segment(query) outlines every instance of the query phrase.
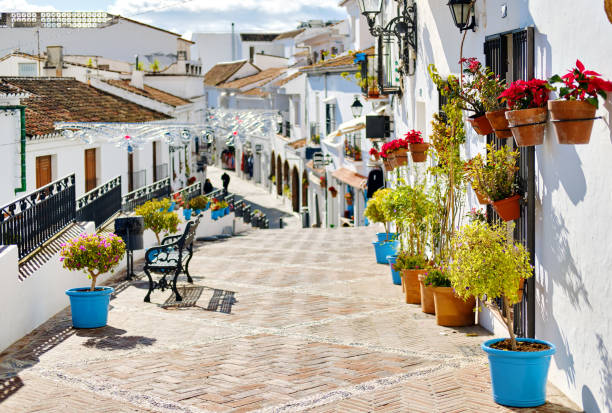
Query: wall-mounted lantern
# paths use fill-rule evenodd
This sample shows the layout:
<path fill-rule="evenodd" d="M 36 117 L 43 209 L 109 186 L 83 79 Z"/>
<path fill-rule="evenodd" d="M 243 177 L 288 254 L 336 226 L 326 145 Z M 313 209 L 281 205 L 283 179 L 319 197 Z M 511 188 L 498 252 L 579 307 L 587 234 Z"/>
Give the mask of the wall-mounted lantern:
<path fill-rule="evenodd" d="M 361 12 L 366 18 L 368 23 L 371 30 L 374 26 L 377 15 L 381 13 L 383 0 L 358 0 L 358 4 Z"/>
<path fill-rule="evenodd" d="M 351 111 L 355 119 L 361 116 L 363 108 L 363 104 L 360 101 L 358 96 L 355 96 L 355 100 L 351 106 Z"/>
<path fill-rule="evenodd" d="M 476 26 L 475 22 L 473 6 L 475 1 L 473 0 L 449 0 L 448 5 L 450 9 L 453 20 L 455 24 L 461 31 L 470 30 L 475 31 Z"/>

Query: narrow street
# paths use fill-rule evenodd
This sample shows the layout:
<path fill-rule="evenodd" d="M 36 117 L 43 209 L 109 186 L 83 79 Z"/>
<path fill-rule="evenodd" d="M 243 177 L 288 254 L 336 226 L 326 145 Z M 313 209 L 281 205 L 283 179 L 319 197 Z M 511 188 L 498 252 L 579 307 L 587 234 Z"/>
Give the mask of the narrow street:
<path fill-rule="evenodd" d="M 373 228 L 340 229 L 332 230 L 289 228 L 281 230 L 258 230 L 220 242 L 199 244 L 190 267 L 195 285 L 181 284 L 184 302 L 177 306 L 168 292 L 155 291 L 151 303 L 143 303 L 147 283 L 143 280 L 117 284 L 107 327 L 90 330 L 72 330 L 69 310 L 65 310 L 4 352 L 1 365 L 0 412 L 146 412 L 312 411 L 323 412 L 500 412 L 511 411 L 492 402 L 488 370 L 480 344 L 489 334 L 478 327 L 456 329 L 437 327 L 433 316 L 423 314 L 418 306 L 403 304 L 401 287 L 392 285 L 388 266 L 376 264 L 371 244 L 375 232 Z M 575 412 L 568 401 L 549 384 L 549 403 L 530 412 Z M 261 194 L 259 189 L 249 186 L 244 196 L 270 208 L 282 208 L 273 196 Z M 245 184 L 233 176 L 230 188 L 237 193 Z"/>

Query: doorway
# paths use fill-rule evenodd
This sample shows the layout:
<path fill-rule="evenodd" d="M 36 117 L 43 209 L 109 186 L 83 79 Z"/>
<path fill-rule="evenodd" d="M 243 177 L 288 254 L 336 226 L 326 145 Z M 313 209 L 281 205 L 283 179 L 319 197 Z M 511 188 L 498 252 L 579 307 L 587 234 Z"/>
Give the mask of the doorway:
<path fill-rule="evenodd" d="M 36 157 L 36 187 L 40 188 L 52 182 L 52 162 L 51 155 Z"/>
<path fill-rule="evenodd" d="M 91 149 L 85 149 L 85 192 L 88 192 L 92 190 L 97 187 L 96 164 L 96 149 L 95 148 Z"/>
<path fill-rule="evenodd" d="M 292 179 L 291 186 L 292 202 L 293 212 L 300 212 L 300 192 L 299 177 L 299 173 L 295 165 L 292 170 Z"/>

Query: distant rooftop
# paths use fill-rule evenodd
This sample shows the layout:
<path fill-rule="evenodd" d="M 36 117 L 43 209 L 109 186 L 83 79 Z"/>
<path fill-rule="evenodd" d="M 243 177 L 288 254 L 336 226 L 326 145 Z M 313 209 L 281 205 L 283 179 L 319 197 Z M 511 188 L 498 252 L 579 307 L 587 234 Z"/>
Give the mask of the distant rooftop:
<path fill-rule="evenodd" d="M 279 35 L 279 33 L 241 33 L 240 36 L 242 41 L 261 41 L 270 42 L 276 39 Z"/>

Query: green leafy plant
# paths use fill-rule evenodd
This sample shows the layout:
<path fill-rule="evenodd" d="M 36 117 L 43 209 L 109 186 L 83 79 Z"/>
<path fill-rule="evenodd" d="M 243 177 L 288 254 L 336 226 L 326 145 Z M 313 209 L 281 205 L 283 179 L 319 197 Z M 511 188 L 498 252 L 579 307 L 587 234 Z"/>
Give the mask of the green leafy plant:
<path fill-rule="evenodd" d="M 149 65 L 150 70 L 154 72 L 158 72 L 160 69 L 160 63 L 156 58 L 153 63 Z"/>
<path fill-rule="evenodd" d="M 386 239 L 389 240 L 389 220 L 385 213 L 382 203 L 387 196 L 391 193 L 391 189 L 387 188 L 383 188 L 376 191 L 371 199 L 369 199 L 364 214 L 369 221 L 375 223 L 382 223 L 384 226 L 386 234 L 387 234 Z"/>
<path fill-rule="evenodd" d="M 405 251 L 403 251 L 398 254 L 394 266 L 394 270 L 400 271 L 403 270 L 414 270 L 423 269 L 427 268 L 429 264 L 426 257 L 419 255 L 413 255 Z"/>
<path fill-rule="evenodd" d="M 97 277 L 102 274 L 113 271 L 125 254 L 125 244 L 121 238 L 112 233 L 107 235 L 95 234 L 82 234 L 78 237 L 74 238 L 63 244 L 60 253 L 60 260 L 63 264 L 63 267 L 71 271 L 84 271 L 88 273 L 88 277 L 91 281 L 90 291 L 95 291 Z"/>
<path fill-rule="evenodd" d="M 289 186 L 288 185 L 284 185 L 283 188 L 283 195 L 291 200 L 293 195 L 291 190 Z"/>
<path fill-rule="evenodd" d="M 425 286 L 432 287 L 451 287 L 451 283 L 448 277 L 446 272 L 441 268 L 432 268 L 426 273 L 423 281 Z"/>
<path fill-rule="evenodd" d="M 163 231 L 167 235 L 178 231 L 178 226 L 180 221 L 178 215 L 173 212 L 168 212 L 171 203 L 169 199 L 155 200 L 155 199 L 147 202 L 141 206 L 135 209 L 135 214 L 143 217 L 145 229 L 153 231 L 156 237 L 158 244 L 161 243 L 160 235 Z"/>
<path fill-rule="evenodd" d="M 499 298 L 503 300 L 503 313 L 496 305 L 489 305 L 505 322 L 509 332 L 513 350 L 517 349 L 510 306 L 519 302 L 519 289 L 521 280 L 529 278 L 533 275 L 528 253 L 522 244 L 513 241 L 512 234 L 513 225 L 498 224 L 491 226 L 479 221 L 474 221 L 461 229 L 453 239 L 453 259 L 450 265 L 449 278 L 456 294 L 464 299 L 472 296 L 489 300 Z"/>
<path fill-rule="evenodd" d="M 204 195 L 200 195 L 191 199 L 189 205 L 190 203 L 191 208 L 199 210 L 204 210 L 206 207 L 209 201 L 208 197 Z"/>
<path fill-rule="evenodd" d="M 519 156 L 519 150 L 512 151 L 508 146 L 504 146 L 499 149 L 495 149 L 492 145 L 488 145 L 487 150 L 486 163 L 481 154 L 476 155 L 465 167 L 466 173 L 471 182 L 474 189 L 487 197 L 494 202 L 508 198 L 515 194 L 517 189 L 516 180 L 516 175 L 518 171 L 517 161 Z"/>

